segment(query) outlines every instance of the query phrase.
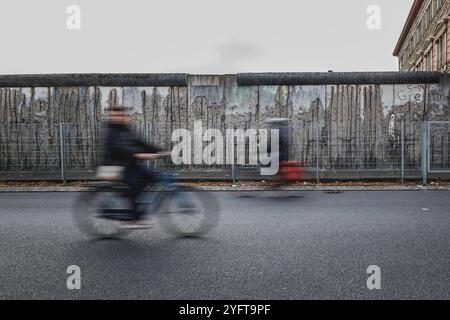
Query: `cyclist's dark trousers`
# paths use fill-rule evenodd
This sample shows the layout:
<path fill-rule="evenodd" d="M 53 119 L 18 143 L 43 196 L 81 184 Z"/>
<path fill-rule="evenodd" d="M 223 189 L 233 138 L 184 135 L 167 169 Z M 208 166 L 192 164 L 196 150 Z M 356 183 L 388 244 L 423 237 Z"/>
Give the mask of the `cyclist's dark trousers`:
<path fill-rule="evenodd" d="M 128 196 L 131 201 L 132 205 L 133 213 L 133 219 L 139 220 L 142 216 L 144 212 L 139 206 L 138 199 L 143 190 L 147 187 L 150 183 L 155 181 L 154 173 L 145 167 L 136 165 L 125 168 L 124 179 L 125 184 L 129 187 L 129 191 Z"/>

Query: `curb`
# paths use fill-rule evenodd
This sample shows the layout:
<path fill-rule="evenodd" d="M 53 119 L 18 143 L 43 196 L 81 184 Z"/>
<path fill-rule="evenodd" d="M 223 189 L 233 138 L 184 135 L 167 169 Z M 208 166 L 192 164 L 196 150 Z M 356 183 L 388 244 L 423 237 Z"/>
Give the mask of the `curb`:
<path fill-rule="evenodd" d="M 282 191 L 314 191 L 318 192 L 333 191 L 412 191 L 450 191 L 450 186 L 417 186 L 413 187 L 397 186 L 314 186 L 310 187 L 288 187 Z M 10 188 L 0 189 L 0 193 L 18 193 L 61 192 L 85 192 L 89 190 L 87 187 L 20 187 L 18 188 Z M 278 190 L 274 190 L 258 188 L 254 188 L 232 187 L 234 186 L 226 187 L 221 186 L 219 187 L 210 186 L 208 187 L 195 187 L 199 190 L 223 192 L 257 192 L 280 191 Z"/>

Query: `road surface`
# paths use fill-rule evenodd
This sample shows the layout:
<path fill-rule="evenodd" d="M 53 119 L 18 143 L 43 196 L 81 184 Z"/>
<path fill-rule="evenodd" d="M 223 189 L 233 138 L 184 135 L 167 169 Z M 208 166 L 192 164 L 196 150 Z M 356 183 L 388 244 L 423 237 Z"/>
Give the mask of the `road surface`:
<path fill-rule="evenodd" d="M 71 208 L 77 193 L 0 193 L 0 299 L 268 299 L 450 299 L 450 195 L 448 191 L 388 191 L 357 191 L 338 194 L 326 194 L 322 192 L 292 192 L 296 197 L 279 199 L 269 192 L 253 192 L 249 198 L 239 197 L 233 192 L 214 193 L 219 199 L 222 211 L 221 224 L 206 239 L 177 239 L 169 235 L 157 224 L 155 229 L 135 232 L 123 240 L 88 241 L 73 225 Z M 81 268 L 81 290 L 69 290 L 66 285 L 67 269 L 72 264 Z M 373 264 L 380 267 L 381 290 L 369 290 L 366 283 L 369 276 L 366 269 Z"/>

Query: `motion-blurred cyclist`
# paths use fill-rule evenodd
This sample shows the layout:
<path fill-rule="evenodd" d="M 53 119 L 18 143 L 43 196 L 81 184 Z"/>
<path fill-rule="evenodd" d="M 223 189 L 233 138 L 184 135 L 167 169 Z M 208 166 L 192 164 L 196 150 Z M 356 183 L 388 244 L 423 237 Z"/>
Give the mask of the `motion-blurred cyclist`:
<path fill-rule="evenodd" d="M 266 121 L 271 129 L 277 129 L 279 134 L 279 166 L 280 166 L 278 174 L 274 178 L 276 183 L 275 188 L 280 188 L 292 182 L 297 181 L 303 178 L 304 170 L 304 163 L 296 161 L 290 161 L 289 157 L 291 149 L 292 141 L 292 133 L 289 124 L 289 120 L 285 118 L 271 118 L 266 120 Z"/>
<path fill-rule="evenodd" d="M 150 221 L 143 219 L 143 214 L 138 203 L 138 199 L 143 190 L 152 182 L 156 180 L 154 172 L 144 166 L 139 164 L 139 160 L 148 160 L 155 159 L 163 154 L 160 148 L 154 145 L 145 142 L 138 138 L 129 127 L 130 119 L 127 108 L 120 106 L 115 106 L 107 109 L 107 117 L 105 125 L 106 133 L 103 152 L 102 166 L 98 168 L 109 173 L 100 172 L 99 176 L 102 177 L 115 174 L 115 178 L 123 181 L 129 188 L 126 196 L 130 199 L 132 206 L 132 220 L 123 226 L 127 228 L 134 228 L 147 227 L 151 224 Z"/>

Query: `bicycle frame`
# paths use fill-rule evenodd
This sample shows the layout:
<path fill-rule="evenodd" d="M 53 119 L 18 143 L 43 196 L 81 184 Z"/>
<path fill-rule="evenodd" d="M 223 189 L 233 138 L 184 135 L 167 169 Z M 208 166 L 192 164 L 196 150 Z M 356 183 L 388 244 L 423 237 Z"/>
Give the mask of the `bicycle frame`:
<path fill-rule="evenodd" d="M 165 172 L 157 172 L 156 175 L 159 179 L 154 183 L 163 186 L 163 190 L 150 192 L 146 191 L 143 192 L 144 200 L 140 201 L 145 207 L 144 210 L 144 216 L 151 214 L 157 214 L 162 205 L 169 194 L 170 193 L 176 192 L 177 188 L 175 184 L 174 176 L 177 174 Z"/>

